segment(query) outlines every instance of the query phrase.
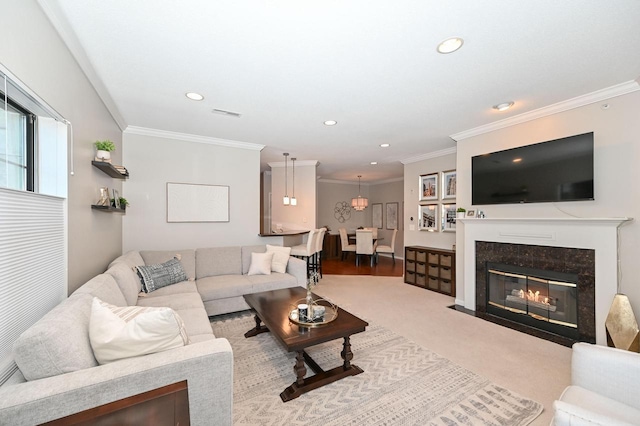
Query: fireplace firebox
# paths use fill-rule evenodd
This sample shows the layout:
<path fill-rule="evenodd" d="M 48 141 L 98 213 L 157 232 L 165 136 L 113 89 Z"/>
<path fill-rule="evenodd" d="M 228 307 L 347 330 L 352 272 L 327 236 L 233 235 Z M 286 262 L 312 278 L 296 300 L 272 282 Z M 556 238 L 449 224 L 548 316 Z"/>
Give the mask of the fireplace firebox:
<path fill-rule="evenodd" d="M 491 262 L 487 262 L 486 269 L 487 276 L 486 307 L 487 313 L 573 339 L 578 340 L 578 275 L 574 274 L 530 268 Z"/>

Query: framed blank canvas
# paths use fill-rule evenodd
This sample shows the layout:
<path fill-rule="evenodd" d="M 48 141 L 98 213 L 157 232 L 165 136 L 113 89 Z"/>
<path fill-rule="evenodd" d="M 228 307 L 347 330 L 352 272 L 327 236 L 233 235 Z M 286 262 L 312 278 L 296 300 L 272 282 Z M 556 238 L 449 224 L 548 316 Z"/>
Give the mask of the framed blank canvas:
<path fill-rule="evenodd" d="M 229 222 L 229 186 L 200 184 L 172 183 L 167 182 L 167 222 Z"/>

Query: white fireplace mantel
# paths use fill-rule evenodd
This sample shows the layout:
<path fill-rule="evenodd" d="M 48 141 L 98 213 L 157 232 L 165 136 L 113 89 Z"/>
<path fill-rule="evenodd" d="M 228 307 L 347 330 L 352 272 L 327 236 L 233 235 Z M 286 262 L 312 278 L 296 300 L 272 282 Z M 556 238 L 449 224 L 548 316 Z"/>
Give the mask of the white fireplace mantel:
<path fill-rule="evenodd" d="M 456 304 L 462 305 L 468 309 L 476 311 L 476 266 L 475 241 L 481 241 L 590 249 L 595 250 L 596 343 L 606 345 L 605 321 L 610 305 L 617 290 L 618 273 L 617 252 L 617 230 L 619 226 L 632 219 L 627 217 L 613 218 L 569 218 L 462 218 L 456 220 L 463 226 L 457 226 L 457 232 L 463 235 L 463 247 L 457 247 L 463 251 L 462 262 L 462 271 L 458 270 L 458 277 L 461 271 L 463 279 L 458 281 Z"/>

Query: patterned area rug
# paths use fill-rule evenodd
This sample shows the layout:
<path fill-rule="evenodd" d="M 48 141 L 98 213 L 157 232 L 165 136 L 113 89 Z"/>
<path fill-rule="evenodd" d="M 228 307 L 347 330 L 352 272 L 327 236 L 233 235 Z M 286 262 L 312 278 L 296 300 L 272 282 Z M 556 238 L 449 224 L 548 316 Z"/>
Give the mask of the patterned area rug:
<path fill-rule="evenodd" d="M 305 394 L 287 403 L 281 401 L 279 394 L 294 381 L 294 354 L 286 352 L 269 332 L 247 339 L 242 335 L 255 326 L 252 315 L 246 314 L 213 319 L 212 324 L 214 335 L 229 339 L 234 352 L 234 425 L 491 425 L 527 425 L 542 412 L 542 405 L 499 386 L 380 326 L 370 325 L 365 332 L 352 336 L 353 363 L 363 369 L 365 373 L 343 379 Z M 308 352 L 323 369 L 328 370 L 341 364 L 340 351 L 343 343 L 341 339 L 310 348 Z"/>

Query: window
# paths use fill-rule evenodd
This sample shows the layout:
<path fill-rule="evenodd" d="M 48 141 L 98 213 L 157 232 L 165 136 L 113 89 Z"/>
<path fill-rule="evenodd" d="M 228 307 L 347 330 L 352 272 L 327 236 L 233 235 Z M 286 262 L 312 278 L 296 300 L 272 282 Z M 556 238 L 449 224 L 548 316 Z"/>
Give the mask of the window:
<path fill-rule="evenodd" d="M 68 122 L 0 64 L 0 250 L 3 254 L 0 271 L 0 386 L 18 370 L 12 356 L 12 345 L 19 335 L 65 298 L 67 293 L 67 160 Z"/>
<path fill-rule="evenodd" d="M 34 153 L 35 115 L 10 98 L 0 88 L 0 117 L 4 119 L 0 121 L 0 141 L 5 142 L 0 144 L 0 186 L 7 188 L 28 191 L 34 191 Z"/>

